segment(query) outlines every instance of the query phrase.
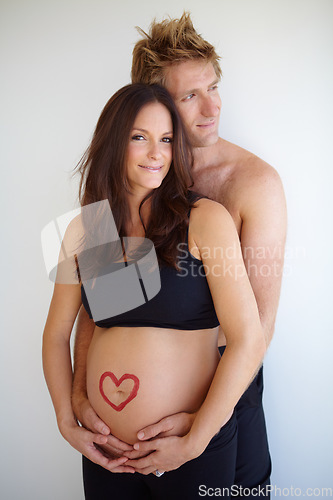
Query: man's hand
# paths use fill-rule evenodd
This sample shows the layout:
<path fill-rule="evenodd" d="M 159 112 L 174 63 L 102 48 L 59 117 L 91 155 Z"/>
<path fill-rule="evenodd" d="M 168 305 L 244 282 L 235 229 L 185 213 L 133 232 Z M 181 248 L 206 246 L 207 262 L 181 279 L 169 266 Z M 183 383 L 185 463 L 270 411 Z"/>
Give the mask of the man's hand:
<path fill-rule="evenodd" d="M 195 413 L 192 414 L 183 412 L 175 414 L 165 417 L 156 423 L 146 427 L 137 433 L 138 439 L 143 441 L 151 439 L 156 437 L 177 436 L 181 437 L 186 435 L 189 431 L 191 427 L 195 417 Z"/>
<path fill-rule="evenodd" d="M 112 472 L 118 473 L 123 472 L 132 473 L 136 471 L 132 467 L 125 465 L 129 458 L 122 456 L 115 458 L 109 458 L 100 448 L 100 446 L 105 446 L 109 437 L 103 435 L 94 433 L 81 427 L 74 421 L 70 423 L 64 423 L 59 426 L 60 431 L 63 436 L 69 443 L 73 447 L 91 461 L 99 465 Z"/>
<path fill-rule="evenodd" d="M 157 437 L 161 438 L 173 436 L 182 437 L 188 433 L 191 427 L 195 417 L 195 413 L 192 414 L 188 413 L 183 412 L 167 416 L 156 423 L 148 426 L 138 432 L 137 436 L 140 441 L 147 441 Z M 148 449 L 143 446 L 136 447 L 133 451 L 124 451 L 123 455 L 133 460 L 147 456 L 151 451 L 151 443 L 156 442 L 151 440 Z"/>
<path fill-rule="evenodd" d="M 154 472 L 158 469 L 160 472 L 165 471 L 170 471 L 178 468 L 186 462 L 195 458 L 200 454 L 191 445 L 188 436 L 180 437 L 173 436 L 156 439 L 150 441 L 135 443 L 134 446 L 135 450 L 148 455 L 146 457 L 135 460 L 130 460 L 127 462 L 127 466 L 133 467 L 136 472 L 146 475 Z"/>

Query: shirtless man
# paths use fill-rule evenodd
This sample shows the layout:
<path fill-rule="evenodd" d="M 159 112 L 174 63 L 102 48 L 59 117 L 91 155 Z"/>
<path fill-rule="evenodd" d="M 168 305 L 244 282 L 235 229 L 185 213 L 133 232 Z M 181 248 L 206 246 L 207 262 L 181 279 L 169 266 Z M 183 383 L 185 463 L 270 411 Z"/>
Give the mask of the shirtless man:
<path fill-rule="evenodd" d="M 240 238 L 244 261 L 257 302 L 262 324 L 268 345 L 272 339 L 280 292 L 286 229 L 286 208 L 283 188 L 278 174 L 273 168 L 257 157 L 245 150 L 220 138 L 218 132 L 221 103 L 218 88 L 221 71 L 214 47 L 197 34 L 188 15 L 184 13 L 180 20 L 166 20 L 152 25 L 148 36 L 142 30 L 143 39 L 136 43 L 133 53 L 132 81 L 163 84 L 170 92 L 184 121 L 194 150 L 193 189 L 224 205 L 232 216 Z M 184 435 L 191 423 L 191 415 L 179 414 L 167 418 L 143 430 L 145 435 L 137 435 L 142 440 L 139 451 L 131 451 L 132 447 L 121 442 L 110 434 L 110 429 L 96 416 L 87 399 L 85 383 L 86 355 L 95 325 L 83 310 L 79 313 L 74 356 L 73 408 L 76 417 L 86 429 L 74 430 L 74 423 L 65 438 L 91 460 L 114 472 L 126 472 L 124 461 L 113 457 L 125 454 L 131 458 L 143 456 L 154 449 L 154 441 L 146 441 L 153 437 L 175 434 Z M 238 451 L 235 484 L 244 488 L 253 488 L 269 484 L 271 468 L 262 402 L 262 368 L 237 405 L 236 409 L 238 428 Z M 151 459 L 149 455 L 135 462 L 138 469 L 148 466 Z M 94 443 L 105 444 L 110 453 L 108 458 Z M 222 330 L 219 345 L 223 346 L 225 342 Z"/>

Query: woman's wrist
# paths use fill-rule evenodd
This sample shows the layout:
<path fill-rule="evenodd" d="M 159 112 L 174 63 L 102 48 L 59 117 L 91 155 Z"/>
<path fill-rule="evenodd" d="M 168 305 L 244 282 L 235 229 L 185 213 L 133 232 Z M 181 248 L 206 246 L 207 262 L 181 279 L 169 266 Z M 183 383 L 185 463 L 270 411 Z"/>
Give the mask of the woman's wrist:
<path fill-rule="evenodd" d="M 188 443 L 194 454 L 198 456 L 203 453 L 209 444 L 212 438 L 218 433 L 221 428 L 229 419 L 232 416 L 228 414 L 224 421 L 221 423 L 215 420 L 208 423 L 206 418 L 200 411 L 195 414 L 195 417 L 192 422 L 191 428 L 186 437 L 187 437 Z"/>
<path fill-rule="evenodd" d="M 68 434 L 73 428 L 78 427 L 78 423 L 73 412 L 68 412 L 66 413 L 57 415 L 57 422 L 59 430 L 62 436 L 67 440 L 68 440 L 66 436 L 68 435 Z"/>
<path fill-rule="evenodd" d="M 191 460 L 195 458 L 196 458 L 202 454 L 206 448 L 210 440 L 210 438 L 208 441 L 197 435 L 197 433 L 192 431 L 192 428 L 184 438 L 185 442 L 186 453 L 190 458 L 187 460 Z"/>

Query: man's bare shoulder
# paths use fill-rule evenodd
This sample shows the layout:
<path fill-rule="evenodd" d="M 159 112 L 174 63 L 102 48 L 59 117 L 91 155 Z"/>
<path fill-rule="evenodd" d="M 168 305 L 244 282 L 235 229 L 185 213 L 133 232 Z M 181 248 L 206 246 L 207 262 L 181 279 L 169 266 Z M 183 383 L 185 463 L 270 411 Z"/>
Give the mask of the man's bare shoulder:
<path fill-rule="evenodd" d="M 251 152 L 237 145 L 231 143 L 222 139 L 220 139 L 221 156 L 223 160 L 220 167 L 222 171 L 224 167 L 229 166 L 228 170 L 231 178 L 238 183 L 247 183 L 250 179 L 255 183 L 260 183 L 270 181 L 280 181 L 280 177 L 275 168 Z"/>
<path fill-rule="evenodd" d="M 193 171 L 194 185 L 195 190 L 225 205 L 228 209 L 237 207 L 238 203 L 238 195 L 245 189 L 255 190 L 261 187 L 269 185 L 274 189 L 274 185 L 281 186 L 281 181 L 278 173 L 272 166 L 254 154 L 237 145 L 220 138 L 217 144 L 209 148 L 202 148 L 201 155 L 197 156 L 195 167 Z"/>
<path fill-rule="evenodd" d="M 281 179 L 276 169 L 257 156 L 235 145 L 230 143 L 226 145 L 226 149 L 230 154 L 229 158 L 233 158 L 234 164 L 226 190 L 221 186 L 221 196 L 225 205 L 229 209 L 237 225 L 237 220 L 246 221 L 255 220 L 257 225 L 259 219 L 262 219 L 264 213 L 270 214 L 271 219 L 274 215 L 275 224 L 278 217 L 285 220 L 286 216 L 286 203 L 284 191 Z"/>
<path fill-rule="evenodd" d="M 236 210 L 240 213 L 247 209 L 253 202 L 257 204 L 260 199 L 265 205 L 271 196 L 283 203 L 284 197 L 283 186 L 279 174 L 275 168 L 254 154 L 238 146 L 221 139 L 220 148 L 223 161 L 220 167 L 221 173 L 221 177 L 217 172 L 217 183 L 220 177 L 219 190 L 219 196 L 215 197 L 216 201 L 221 201 L 230 211 L 234 215 Z M 227 170 L 227 175 L 223 174 L 223 170 Z"/>
<path fill-rule="evenodd" d="M 241 147 L 220 138 L 214 146 L 202 149 L 196 158 L 196 164 L 193 172 L 194 184 L 194 190 L 222 204 L 231 215 L 240 235 L 243 220 L 256 208 L 256 212 L 263 210 L 273 204 L 277 207 L 283 207 L 285 203 L 284 193 L 282 183 L 279 175 L 275 168 L 254 154 Z"/>

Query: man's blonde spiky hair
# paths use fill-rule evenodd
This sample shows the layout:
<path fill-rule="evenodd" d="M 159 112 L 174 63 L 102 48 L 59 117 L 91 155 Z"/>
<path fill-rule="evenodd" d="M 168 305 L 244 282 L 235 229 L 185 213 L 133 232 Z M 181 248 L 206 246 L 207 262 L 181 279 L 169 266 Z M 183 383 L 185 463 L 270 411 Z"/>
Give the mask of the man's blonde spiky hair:
<path fill-rule="evenodd" d="M 166 19 L 158 23 L 154 19 L 151 25 L 148 34 L 138 27 L 136 28 L 144 38 L 137 42 L 133 50 L 133 55 L 131 77 L 133 83 L 138 83 L 157 84 L 164 85 L 164 69 L 173 64 L 189 60 L 202 59 L 212 63 L 216 74 L 219 79 L 222 75 L 222 73 L 219 62 L 220 57 L 216 54 L 214 46 L 206 41 L 196 32 L 194 28 L 188 12 L 184 12 L 180 19 Z"/>

